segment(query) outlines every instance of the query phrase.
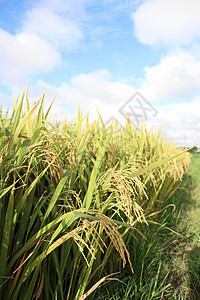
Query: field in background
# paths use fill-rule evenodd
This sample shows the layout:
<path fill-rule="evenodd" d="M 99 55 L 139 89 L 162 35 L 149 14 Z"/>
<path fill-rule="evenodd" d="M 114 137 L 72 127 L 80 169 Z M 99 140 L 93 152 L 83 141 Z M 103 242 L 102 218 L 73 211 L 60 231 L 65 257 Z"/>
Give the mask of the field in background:
<path fill-rule="evenodd" d="M 184 174 L 188 169 L 191 155 L 165 140 L 153 131 L 148 132 L 142 123 L 139 128 L 133 128 L 128 120 L 124 129 L 119 128 L 117 122 L 107 129 L 99 114 L 99 120 L 89 124 L 87 117 L 83 117 L 80 111 L 76 120 L 69 124 L 66 120 L 55 125 L 48 123 L 48 112 L 43 112 L 44 95 L 30 107 L 27 93 L 20 100 L 15 102 L 15 108 L 11 117 L 0 114 L 0 281 L 0 299 L 86 299 L 96 299 L 100 287 L 122 279 L 121 274 L 127 271 L 136 283 L 136 296 L 142 285 L 142 275 L 138 282 L 134 274 L 143 274 L 144 266 L 141 259 L 149 245 L 148 253 L 154 253 L 156 246 L 152 250 L 150 241 L 155 239 L 160 230 L 165 226 L 162 219 L 168 210 L 175 208 L 169 201 L 181 183 Z M 157 279 L 149 283 L 152 287 L 151 296 L 157 290 L 158 278 L 162 267 L 160 263 L 157 270 Z M 159 295 L 168 293 L 168 289 L 160 286 Z M 148 275 L 151 280 L 155 274 Z M 157 229 L 152 232 L 152 226 Z"/>

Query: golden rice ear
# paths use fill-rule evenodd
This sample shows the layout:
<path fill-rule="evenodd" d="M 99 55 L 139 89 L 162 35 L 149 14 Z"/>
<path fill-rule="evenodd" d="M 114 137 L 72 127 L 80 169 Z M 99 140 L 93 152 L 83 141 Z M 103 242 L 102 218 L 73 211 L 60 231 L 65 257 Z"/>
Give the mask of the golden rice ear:
<path fill-rule="evenodd" d="M 147 197 L 145 190 L 145 187 L 141 181 L 139 177 L 135 176 L 136 177 L 131 177 L 132 170 L 126 167 L 122 170 L 118 170 L 112 169 L 108 170 L 98 182 L 97 192 L 100 188 L 102 192 L 106 191 L 111 193 L 107 202 L 108 204 L 105 203 L 105 207 L 107 204 L 109 208 L 113 210 L 113 218 L 116 213 L 121 219 L 122 221 L 128 223 L 132 225 L 138 222 L 143 222 L 147 223 L 144 215 L 143 210 L 137 202 L 139 197 L 145 200 Z M 125 218 L 121 216 L 124 214 Z"/>

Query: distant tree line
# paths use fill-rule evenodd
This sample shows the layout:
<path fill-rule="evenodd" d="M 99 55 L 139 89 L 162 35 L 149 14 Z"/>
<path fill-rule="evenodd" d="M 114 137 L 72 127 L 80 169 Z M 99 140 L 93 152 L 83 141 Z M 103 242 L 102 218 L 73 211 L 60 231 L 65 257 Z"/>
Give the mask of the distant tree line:
<path fill-rule="evenodd" d="M 197 146 L 195 146 L 191 148 L 192 147 L 186 147 L 182 146 L 180 147 L 176 147 L 182 150 L 186 150 L 187 148 L 188 152 L 192 153 L 196 153 L 200 154 L 200 148 L 199 150 Z"/>
<path fill-rule="evenodd" d="M 194 146 L 193 148 L 189 149 L 188 148 L 188 152 L 193 153 L 197 153 L 198 151 L 198 147 Z M 199 151 L 199 153 L 200 153 L 200 152 Z"/>

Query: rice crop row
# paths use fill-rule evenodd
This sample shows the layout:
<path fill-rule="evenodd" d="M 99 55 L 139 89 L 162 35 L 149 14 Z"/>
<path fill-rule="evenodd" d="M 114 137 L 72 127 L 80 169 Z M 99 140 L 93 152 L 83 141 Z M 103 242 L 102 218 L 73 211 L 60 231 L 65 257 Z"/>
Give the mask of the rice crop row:
<path fill-rule="evenodd" d="M 125 128 L 120 128 L 116 122 L 106 129 L 99 113 L 99 119 L 90 124 L 88 120 L 79 110 L 77 119 L 70 123 L 65 120 L 53 125 L 49 123 L 48 116 L 51 105 L 45 115 L 43 107 L 45 96 L 44 94 L 30 107 L 27 90 L 20 99 L 15 100 L 15 107 L 11 116 L 0 112 L 0 274 L 0 299 L 82 299 L 94 297 L 95 291 L 102 282 L 117 277 L 117 273 L 127 264 L 133 273 L 129 250 L 129 245 L 136 232 L 143 236 L 141 224 L 148 226 L 149 222 L 159 221 L 159 211 L 164 209 L 166 200 L 174 193 L 190 163 L 190 153 L 177 148 L 172 142 L 164 140 L 160 133 L 156 134 L 153 130 L 148 132 L 144 125 L 140 123 L 140 128 L 134 128 L 128 118 Z"/>

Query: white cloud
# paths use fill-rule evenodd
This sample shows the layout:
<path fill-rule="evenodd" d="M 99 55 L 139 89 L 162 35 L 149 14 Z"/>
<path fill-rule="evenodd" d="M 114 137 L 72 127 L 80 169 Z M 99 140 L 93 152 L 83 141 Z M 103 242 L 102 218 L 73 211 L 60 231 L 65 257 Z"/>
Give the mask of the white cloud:
<path fill-rule="evenodd" d="M 79 43 L 83 38 L 83 35 L 81 30 L 77 24 L 69 19 L 64 13 L 64 15 L 56 12 L 56 7 L 51 5 L 42 3 L 42 5 L 38 5 L 27 11 L 25 17 L 22 28 L 19 30 L 30 33 L 34 33 L 48 41 L 58 49 L 62 50 L 66 49 L 68 50 L 72 50 L 78 47 Z M 65 6 L 64 2 L 62 6 Z"/>
<path fill-rule="evenodd" d="M 133 88 L 127 85 L 117 81 L 113 81 L 111 75 L 112 74 L 105 69 L 102 70 L 97 70 L 96 72 L 87 74 L 81 74 L 74 77 L 73 77 L 71 81 L 73 87 L 74 86 L 81 90 L 81 92 L 90 98 L 95 99 L 101 99 L 105 102 L 116 102 L 120 101 L 128 96 L 129 97 L 133 91 Z"/>
<path fill-rule="evenodd" d="M 64 83 L 60 86 L 56 87 L 42 81 L 37 81 L 36 88 L 30 92 L 39 94 L 43 92 L 45 88 L 47 89 L 46 98 L 49 102 L 56 95 L 56 105 L 62 106 L 64 112 L 59 116 L 63 117 L 64 113 L 77 115 L 78 108 L 79 102 L 82 110 L 86 113 L 90 110 L 91 117 L 97 116 L 95 106 L 97 106 L 103 117 L 106 122 L 112 115 L 117 114 L 121 106 L 135 93 L 135 89 L 133 87 L 123 83 L 121 81 L 113 80 L 111 74 L 105 69 L 100 70 L 95 71 L 97 72 L 86 74 L 80 74 L 71 78 L 70 84 Z"/>
<path fill-rule="evenodd" d="M 124 118 L 118 111 L 135 92 L 134 88 L 117 81 L 113 81 L 110 73 L 106 70 L 99 70 L 94 73 L 86 74 L 81 74 L 73 77 L 70 84 L 63 83 L 62 85 L 58 87 L 52 86 L 41 81 L 38 81 L 36 87 L 30 91 L 30 94 L 37 93 L 37 98 L 47 87 L 47 93 L 45 99 L 46 106 L 47 108 L 54 96 L 57 96 L 50 115 L 52 120 L 59 119 L 64 119 L 65 113 L 69 122 L 77 115 L 79 102 L 80 104 L 81 110 L 84 114 L 89 112 L 89 120 L 97 119 L 98 115 L 95 108 L 96 105 L 101 114 L 102 117 L 105 123 L 112 117 L 116 118 L 123 126 L 124 122 Z M 148 114 L 148 118 L 145 122 L 148 128 L 148 129 L 155 128 L 157 133 L 160 128 L 161 124 L 163 124 L 162 131 L 165 137 L 175 142 L 179 145 L 191 146 L 197 144 L 200 146 L 200 118 L 199 114 L 200 108 L 200 98 L 198 97 L 186 103 L 175 103 L 167 105 L 155 106 L 158 112 L 154 118 L 152 114 Z"/>
<path fill-rule="evenodd" d="M 67 120 L 70 121 L 77 116 L 79 102 L 82 111 L 85 113 L 89 112 L 90 120 L 97 119 L 98 115 L 95 108 L 96 105 L 101 114 L 102 117 L 105 123 L 112 117 L 116 118 L 122 124 L 124 124 L 124 118 L 119 112 L 119 110 L 131 96 L 135 93 L 135 89 L 131 86 L 124 84 L 119 81 L 114 81 L 110 73 L 105 69 L 92 73 L 76 75 L 72 78 L 70 84 L 63 83 L 62 85 L 58 87 L 52 86 L 41 81 L 37 81 L 37 85 L 34 89 L 34 92 L 39 95 L 47 88 L 46 98 L 45 96 L 47 108 L 54 96 L 56 96 L 55 104 L 53 106 L 51 114 L 51 118 L 55 121 L 55 114 L 59 120 L 59 118 L 63 119 L 66 112 Z M 163 129 L 162 131 L 166 138 L 172 139 L 180 145 L 187 145 L 191 146 L 198 143 L 200 144 L 200 119 L 199 115 L 200 107 L 200 99 L 198 97 L 187 103 L 177 103 L 155 107 L 158 113 L 154 118 L 152 114 L 149 114 L 146 123 L 149 129 L 153 127 L 158 131 L 163 122 Z M 29 92 L 33 95 L 33 89 Z"/>
<path fill-rule="evenodd" d="M 116 80 L 113 80 L 111 73 L 105 69 L 87 74 L 80 74 L 72 78 L 69 84 L 65 83 L 57 87 L 44 82 L 40 80 L 37 81 L 36 86 L 30 86 L 29 92 L 32 102 L 40 96 L 46 87 L 45 106 L 46 111 L 55 95 L 56 99 L 51 110 L 50 117 L 52 121 L 64 119 L 65 114 L 69 123 L 77 115 L 79 103 L 83 114 L 89 113 L 90 121 L 99 118 L 95 107 L 96 105 L 105 123 L 112 117 L 116 118 L 123 125 L 124 119 L 119 110 L 131 96 L 135 93 L 135 89 L 133 87 Z M 197 97 L 187 103 L 176 103 L 165 105 L 156 105 L 155 107 L 158 113 L 154 118 L 152 114 L 148 114 L 148 119 L 144 121 L 150 130 L 153 126 L 158 131 L 163 122 L 163 128 L 162 132 L 166 138 L 172 139 L 180 145 L 184 145 L 191 146 L 195 144 L 200 144 L 200 119 L 199 115 L 200 107 L 200 98 Z"/>
<path fill-rule="evenodd" d="M 60 66 L 62 62 L 62 55 L 64 51 L 68 52 L 77 48 L 83 37 L 80 21 L 85 13 L 84 11 L 86 3 L 91 0 L 76 0 L 79 6 L 72 4 L 72 0 L 66 1 L 61 0 L 55 1 L 39 0 L 32 3 L 31 7 L 24 13 L 22 24 L 14 34 L 12 34 L 0 28 L 0 74 L 1 76 L 0 83 L 8 86 L 12 86 L 12 90 L 22 86 L 35 75 L 52 71 L 55 67 Z"/>
<path fill-rule="evenodd" d="M 178 145 L 187 146 L 192 146 L 196 144 L 200 145 L 200 117 L 199 113 L 200 109 L 200 98 L 196 98 L 191 101 L 187 103 L 174 103 L 169 105 L 161 106 L 157 107 L 158 111 L 156 118 L 148 120 L 147 124 L 150 129 L 154 124 L 154 128 L 159 129 L 162 123 L 163 123 L 162 131 L 165 137 L 175 141 Z"/>
<path fill-rule="evenodd" d="M 51 70 L 56 66 L 61 63 L 61 59 L 60 55 L 49 43 L 42 39 L 37 35 L 23 32 L 13 35 L 1 29 L 0 30 L 0 62 L 1 60 L 0 67 L 1 80 L 3 84 L 14 84 L 20 83 L 24 76 L 32 74 L 37 74 L 40 72 L 47 72 Z"/>
<path fill-rule="evenodd" d="M 200 92 L 200 61 L 193 56 L 180 50 L 172 53 L 163 58 L 158 65 L 151 67 L 145 67 L 145 79 L 141 81 L 142 91 L 146 98 L 153 100 L 162 100 L 163 98 L 176 97 L 191 97 L 196 91 Z"/>
<path fill-rule="evenodd" d="M 146 0 L 138 6 L 137 10 L 131 15 L 134 22 L 134 33 L 137 38 L 141 43 L 149 45 L 164 44 L 169 47 L 176 46 L 187 45 L 191 43 L 200 38 L 200 33 L 199 29 L 200 25 L 200 0 L 150 0 Z"/>

